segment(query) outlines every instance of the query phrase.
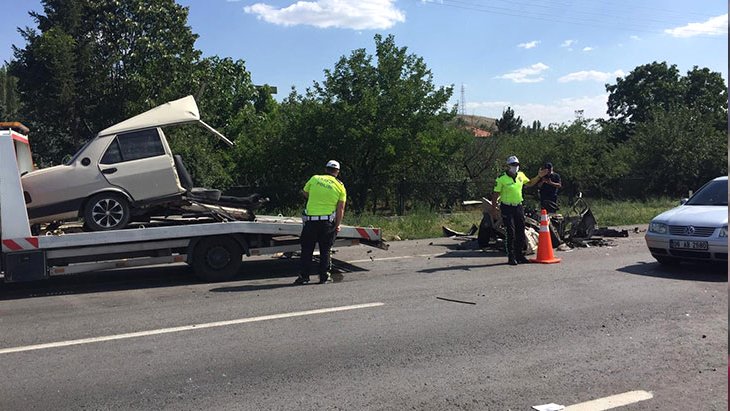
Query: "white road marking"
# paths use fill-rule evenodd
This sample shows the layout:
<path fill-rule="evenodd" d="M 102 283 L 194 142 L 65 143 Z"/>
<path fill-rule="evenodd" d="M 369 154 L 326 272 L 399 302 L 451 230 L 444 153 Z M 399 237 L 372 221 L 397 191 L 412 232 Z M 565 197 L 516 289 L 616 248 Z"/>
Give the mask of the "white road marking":
<path fill-rule="evenodd" d="M 653 394 L 650 392 L 639 390 L 615 395 L 594 400 L 568 406 L 564 408 L 564 411 L 598 411 L 607 410 L 628 405 L 653 398 Z"/>
<path fill-rule="evenodd" d="M 439 253 L 435 254 L 426 254 L 407 256 L 402 256 L 388 257 L 368 259 L 357 260 L 347 261 L 347 262 L 352 264 L 354 263 L 358 263 L 374 261 L 383 261 L 390 260 L 407 259 L 421 257 L 433 257 L 445 254 L 443 253 Z"/>
<path fill-rule="evenodd" d="M 386 305 L 380 302 L 362 304 L 319 309 L 304 311 L 285 313 L 238 319 L 198 324 L 129 333 L 72 340 L 40 344 L 0 349 L 0 354 L 5 354 L 70 346 L 95 343 L 107 341 L 134 338 L 201 329 L 227 326 L 248 323 L 303 316 L 335 312 L 359 309 L 377 307 Z"/>

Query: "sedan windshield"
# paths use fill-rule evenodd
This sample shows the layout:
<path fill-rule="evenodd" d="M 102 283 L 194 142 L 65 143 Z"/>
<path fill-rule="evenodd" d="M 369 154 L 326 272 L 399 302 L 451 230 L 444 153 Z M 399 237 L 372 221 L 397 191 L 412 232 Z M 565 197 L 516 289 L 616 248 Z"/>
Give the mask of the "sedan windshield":
<path fill-rule="evenodd" d="M 728 184 L 727 180 L 718 180 L 716 181 L 711 181 L 698 190 L 688 201 L 685 205 L 705 205 L 728 206 Z"/>

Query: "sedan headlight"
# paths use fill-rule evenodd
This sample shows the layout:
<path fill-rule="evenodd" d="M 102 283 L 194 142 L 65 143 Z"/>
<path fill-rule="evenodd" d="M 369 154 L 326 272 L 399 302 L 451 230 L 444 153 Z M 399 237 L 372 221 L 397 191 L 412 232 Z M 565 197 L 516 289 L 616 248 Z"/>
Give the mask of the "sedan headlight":
<path fill-rule="evenodd" d="M 728 225 L 724 226 L 720 229 L 719 237 L 727 237 L 727 235 Z"/>
<path fill-rule="evenodd" d="M 651 222 L 649 226 L 649 231 L 654 233 L 665 234 L 667 233 L 667 225 L 663 223 Z"/>

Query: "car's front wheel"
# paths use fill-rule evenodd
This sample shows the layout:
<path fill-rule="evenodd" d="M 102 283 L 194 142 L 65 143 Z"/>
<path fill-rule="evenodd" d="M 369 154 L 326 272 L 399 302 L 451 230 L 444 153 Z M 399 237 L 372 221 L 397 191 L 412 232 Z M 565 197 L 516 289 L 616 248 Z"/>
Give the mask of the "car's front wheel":
<path fill-rule="evenodd" d="M 127 226 L 130 220 L 130 206 L 128 201 L 124 196 L 114 193 L 101 193 L 91 197 L 86 204 L 84 211 L 84 219 L 85 227 L 92 231 L 107 231 L 121 229 Z"/>

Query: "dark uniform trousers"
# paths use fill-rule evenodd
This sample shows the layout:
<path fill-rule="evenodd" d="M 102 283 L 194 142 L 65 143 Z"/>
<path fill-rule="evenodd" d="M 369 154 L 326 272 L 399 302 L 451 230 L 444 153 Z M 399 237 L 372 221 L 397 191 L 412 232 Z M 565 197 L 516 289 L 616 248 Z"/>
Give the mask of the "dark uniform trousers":
<path fill-rule="evenodd" d="M 318 273 L 321 277 L 326 276 L 330 268 L 330 252 L 336 236 L 336 228 L 333 221 L 323 220 L 317 221 L 305 221 L 300 238 L 301 244 L 301 277 L 309 279 L 313 253 L 316 245 L 318 244 L 320 253 Z"/>
<path fill-rule="evenodd" d="M 509 260 L 524 257 L 524 250 L 526 243 L 524 210 L 522 205 L 514 205 L 501 204 L 500 208 L 506 233 L 505 245 Z"/>

